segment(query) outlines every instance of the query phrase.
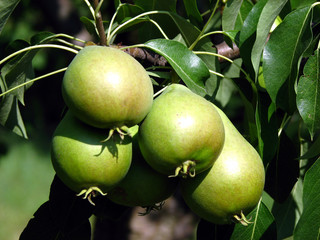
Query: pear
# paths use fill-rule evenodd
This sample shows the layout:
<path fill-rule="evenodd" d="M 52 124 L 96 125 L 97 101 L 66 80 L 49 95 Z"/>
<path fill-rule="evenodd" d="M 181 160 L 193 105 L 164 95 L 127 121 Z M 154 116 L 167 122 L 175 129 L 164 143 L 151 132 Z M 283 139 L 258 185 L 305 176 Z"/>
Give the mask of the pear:
<path fill-rule="evenodd" d="M 156 171 L 149 166 L 143 158 L 141 154 L 137 139 L 138 127 L 136 124 L 137 127 L 132 127 L 131 133 L 133 134 L 132 141 L 133 154 L 132 161 L 129 171 L 123 180 L 114 188 L 108 192 L 108 198 L 114 203 L 130 207 L 139 206 L 144 207 L 147 213 L 151 210 L 159 208 L 165 200 L 171 196 L 176 190 L 178 183 L 178 178 L 168 178 L 167 176 Z"/>
<path fill-rule="evenodd" d="M 221 153 L 211 168 L 191 179 L 182 179 L 181 184 L 182 195 L 187 205 L 198 215 L 202 218 L 210 222 L 217 224 L 224 224 L 231 223 L 232 220 L 238 221 L 245 225 L 249 222 L 244 215 L 253 210 L 260 200 L 264 188 L 265 178 L 265 168 L 259 155 L 252 145 L 243 137 L 224 113 L 223 111 L 216 107 L 220 115 L 224 125 L 225 131 L 225 142 Z"/>
<path fill-rule="evenodd" d="M 209 168 L 220 154 L 224 141 L 224 129 L 221 118 L 216 110 L 211 103 L 202 97 L 194 93 L 185 86 L 180 84 L 172 84 L 155 99 L 151 109 L 147 116 L 141 124 L 138 137 L 140 148 L 143 156 L 149 165 L 161 173 L 171 176 L 183 176 L 181 177 L 193 176 Z"/>
<path fill-rule="evenodd" d="M 131 127 L 142 121 L 151 108 L 153 100 L 153 86 L 148 74 L 142 65 L 136 60 L 128 54 L 116 48 L 101 46 L 86 46 L 78 53 L 69 65 L 64 75 L 62 83 L 62 95 L 65 102 L 71 112 L 80 120 L 94 127 L 111 129 L 110 136 L 115 129 L 120 133 L 125 132 Z"/>
<path fill-rule="evenodd" d="M 78 119 L 69 111 L 68 111 L 57 127 L 53 135 L 51 146 L 51 158 L 54 170 L 63 183 L 71 189 L 88 199 L 92 204 L 91 197 L 99 193 L 103 195 L 121 181 L 126 175 L 131 165 L 132 157 L 132 139 L 127 136 L 123 139 L 118 136 L 114 136 L 110 141 L 102 142 L 101 141 L 105 135 L 104 129 L 95 128 L 82 122 Z"/>

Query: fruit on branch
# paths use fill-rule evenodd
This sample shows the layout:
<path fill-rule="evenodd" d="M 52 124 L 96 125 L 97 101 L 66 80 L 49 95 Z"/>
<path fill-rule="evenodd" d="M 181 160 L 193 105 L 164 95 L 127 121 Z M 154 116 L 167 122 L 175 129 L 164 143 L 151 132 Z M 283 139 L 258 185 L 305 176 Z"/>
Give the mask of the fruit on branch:
<path fill-rule="evenodd" d="M 221 110 L 217 108 L 224 124 L 225 130 L 225 141 L 224 146 L 220 155 L 211 168 L 191 179 L 182 179 L 181 184 L 182 196 L 187 204 L 197 215 L 206 220 L 216 224 L 226 224 L 231 222 L 232 220 L 240 222 L 245 225 L 249 223 L 244 214 L 253 210 L 260 200 L 264 188 L 265 178 L 265 170 L 260 156 L 250 143 L 241 135 L 228 118 Z"/>
<path fill-rule="evenodd" d="M 219 155 L 224 143 L 224 129 L 222 121 L 218 113 L 211 103 L 194 93 L 186 87 L 180 84 L 172 84 L 158 97 L 155 99 L 151 110 L 141 124 L 138 136 L 140 149 L 146 161 L 156 170 L 164 174 L 174 176 L 180 175 L 184 177 L 193 176 L 209 168 Z"/>
<path fill-rule="evenodd" d="M 52 163 L 57 175 L 70 189 L 91 200 L 91 197 L 98 193 L 104 194 L 107 192 L 123 179 L 127 173 L 131 164 L 132 156 L 132 139 L 126 135 L 122 141 L 119 136 L 115 135 L 107 142 L 101 142 L 105 134 L 103 129 L 95 128 L 80 121 L 68 111 L 59 124 L 54 133 L 52 140 L 51 155 Z"/>
<path fill-rule="evenodd" d="M 135 134 L 133 137 L 133 154 L 132 163 L 128 173 L 122 181 L 113 189 L 108 193 L 108 198 L 115 203 L 122 205 L 131 207 L 138 206 L 145 207 L 146 210 L 151 209 L 161 202 L 165 200 L 169 197 L 175 192 L 178 183 L 178 179 L 174 178 L 169 178 L 166 175 L 159 173 L 150 167 L 143 158 L 140 151 L 138 144 L 137 137 L 138 127 L 137 125 Z"/>
<path fill-rule="evenodd" d="M 62 82 L 62 92 L 65 103 L 74 115 L 84 122 L 95 127 L 102 128 L 108 128 L 126 131 L 128 127 L 134 126 L 144 118 L 151 108 L 153 100 L 153 88 L 152 83 L 147 73 L 141 64 L 128 54 L 116 48 L 101 46 L 87 46 L 78 53 L 69 65 Z"/>

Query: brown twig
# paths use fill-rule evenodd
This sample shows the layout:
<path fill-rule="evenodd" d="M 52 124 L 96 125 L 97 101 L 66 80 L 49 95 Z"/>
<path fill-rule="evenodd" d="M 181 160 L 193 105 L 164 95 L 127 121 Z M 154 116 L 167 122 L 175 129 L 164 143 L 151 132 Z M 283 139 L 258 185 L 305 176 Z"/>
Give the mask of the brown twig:
<path fill-rule="evenodd" d="M 141 48 L 128 48 L 122 51 L 126 52 L 133 57 L 136 58 L 143 60 L 147 60 L 148 61 L 155 66 L 164 66 L 167 64 L 167 60 L 162 56 L 157 54 L 151 53 L 145 49 Z M 230 48 L 226 42 L 223 42 L 214 46 L 218 49 L 217 50 L 218 54 L 233 59 L 237 58 L 240 54 L 239 49 L 236 44 L 233 44 L 233 48 Z M 112 45 L 112 47 L 119 48 L 125 48 L 126 46 L 119 44 L 117 45 Z M 218 59 L 220 63 L 221 62 L 225 61 L 225 59 L 219 57 Z"/>
<path fill-rule="evenodd" d="M 214 46 L 217 48 L 218 55 L 219 54 L 230 59 L 234 59 L 238 57 L 239 57 L 240 53 L 238 46 L 234 43 L 233 42 L 233 46 L 231 49 L 229 46 L 226 42 L 223 42 Z M 218 57 L 219 62 L 222 62 L 226 60 L 225 59 Z"/>
<path fill-rule="evenodd" d="M 141 48 L 128 48 L 123 51 L 135 58 L 137 58 L 142 60 L 146 60 L 148 61 L 152 64 L 156 66 L 156 65 L 160 66 L 164 66 L 167 64 L 167 60 L 164 57 L 157 54 L 150 53 L 150 52 L 145 49 Z M 115 47 L 119 48 L 122 47 L 120 48 L 126 47 L 122 45 L 118 45 Z"/>
<path fill-rule="evenodd" d="M 103 46 L 107 45 L 106 44 L 106 36 L 103 24 L 103 20 L 102 17 L 101 12 L 100 10 L 96 12 L 96 17 L 95 15 L 96 21 L 96 26 L 99 34 L 100 40 L 100 44 Z M 95 9 L 97 9 L 97 8 L 99 4 L 99 0 L 93 0 Z"/>
<path fill-rule="evenodd" d="M 129 48 L 124 50 L 126 52 L 135 58 L 141 59 L 143 60 L 147 60 L 154 65 L 164 66 L 167 64 L 167 60 L 164 57 L 157 54 L 152 54 L 146 50 L 141 48 Z M 236 45 L 237 44 L 233 44 L 233 48 L 229 47 L 226 42 L 223 42 L 215 46 L 217 49 L 218 54 L 233 59 L 237 58 L 240 54 L 239 49 Z M 219 62 L 222 62 L 226 60 L 222 58 L 218 58 Z M 120 46 L 123 47 L 125 46 Z"/>

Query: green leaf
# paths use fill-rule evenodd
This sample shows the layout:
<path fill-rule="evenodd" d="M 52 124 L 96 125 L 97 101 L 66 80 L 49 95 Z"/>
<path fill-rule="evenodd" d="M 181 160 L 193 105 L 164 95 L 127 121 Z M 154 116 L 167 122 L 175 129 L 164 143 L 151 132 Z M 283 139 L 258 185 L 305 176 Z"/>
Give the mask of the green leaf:
<path fill-rule="evenodd" d="M 241 30 L 245 20 L 253 6 L 252 2 L 251 2 L 247 0 L 234 0 L 232 1 L 228 1 L 223 12 L 222 17 L 222 29 L 225 31 L 230 31 L 232 30 L 237 31 Z"/>
<path fill-rule="evenodd" d="M 235 26 L 239 11 L 242 4 L 243 0 L 229 0 L 226 4 L 223 12 L 222 19 L 222 27 L 223 31 L 226 31 L 235 30 Z"/>
<path fill-rule="evenodd" d="M 5 63 L 1 69 L 0 82 L 1 91 L 2 93 L 19 85 L 25 83 L 34 78 L 34 73 L 32 63 L 34 56 L 38 53 L 39 49 L 33 49 L 17 56 Z M 11 130 L 22 137 L 27 138 L 26 130 L 20 112 L 20 103 L 24 106 L 24 97 L 25 91 L 33 84 L 31 83 L 26 85 L 8 93 L 0 98 L 0 124 Z M 57 35 L 49 32 L 41 32 L 34 35 L 31 39 L 31 43 L 35 45 L 52 41 Z M 10 53 L 30 46 L 30 44 L 22 40 L 15 40 L 7 46 Z"/>
<path fill-rule="evenodd" d="M 35 49 L 22 54 L 17 56 L 6 63 L 1 69 L 1 91 L 3 92 L 8 90 L 21 84 L 25 83 L 34 78 L 34 73 L 32 65 L 32 61 L 39 49 Z M 0 99 L 0 124 L 16 133 L 17 134 L 27 139 L 27 134 L 20 111 L 20 107 L 19 103 L 24 104 L 24 92 L 33 84 L 28 84 L 23 87 L 21 87 L 7 94 Z M 10 47 L 10 51 L 15 51 L 19 49 L 30 45 L 25 42 L 26 41 L 17 40 L 7 45 Z M 43 34 L 38 34 L 31 40 L 34 42 L 42 42 L 49 38 L 49 36 L 55 36 L 48 33 L 41 33 Z"/>
<path fill-rule="evenodd" d="M 253 47 L 256 36 L 257 26 L 259 19 L 259 18 L 264 7 L 267 2 L 267 0 L 259 0 L 253 7 L 246 18 L 241 29 L 238 39 L 239 43 L 238 43 L 240 50 L 240 55 L 243 60 L 244 65 L 245 65 L 253 79 L 254 79 L 255 74 L 253 68 L 251 60 L 251 56 L 252 48 Z"/>
<path fill-rule="evenodd" d="M 291 105 L 295 103 L 295 96 L 293 91 L 293 87 L 297 77 L 298 64 L 303 53 L 308 47 L 311 41 L 312 35 L 310 25 L 311 21 L 310 6 L 308 6 L 294 11 L 287 15 L 281 24 L 272 33 L 263 53 L 263 71 L 266 88 L 273 102 L 277 103 L 277 105 L 282 105 L 282 107 L 291 110 L 295 108 Z M 279 92 L 281 88 L 287 90 L 286 94 L 282 92 Z M 283 84 L 287 81 L 287 86 Z"/>
<path fill-rule="evenodd" d="M 317 49 L 314 55 L 309 58 L 305 66 L 303 71 L 304 75 L 300 77 L 297 88 L 297 106 L 300 114 L 309 131 L 312 139 L 316 131 L 320 129 L 320 58 L 319 49 Z"/>
<path fill-rule="evenodd" d="M 299 158 L 301 159 L 308 159 L 320 156 L 320 137 L 318 137 L 313 143 L 306 153 L 304 155 Z"/>
<path fill-rule="evenodd" d="M 224 74 L 225 78 L 222 78 L 219 85 L 219 88 L 216 95 L 216 100 L 220 103 L 222 107 L 225 107 L 229 102 L 229 101 L 234 93 L 235 91 L 236 93 L 237 89 L 231 79 L 234 78 L 238 78 L 240 75 L 240 68 L 237 66 L 241 66 L 242 62 L 241 58 L 237 59 L 235 59 L 234 62 L 236 64 L 230 64 L 223 72 L 223 76 Z"/>
<path fill-rule="evenodd" d="M 200 13 L 198 9 L 197 2 L 196 0 L 183 0 L 185 8 L 188 18 L 192 24 L 196 25 L 199 29 L 203 24 L 203 21 Z"/>
<path fill-rule="evenodd" d="M 143 12 L 143 9 L 140 7 L 139 6 L 125 3 L 123 3 L 120 8 L 116 17 L 116 21 L 118 22 L 122 22 L 123 20 L 127 18 L 131 18 L 136 16 Z"/>
<path fill-rule="evenodd" d="M 291 7 L 292 9 L 296 9 L 300 7 L 304 7 L 305 6 L 310 5 L 316 2 L 316 0 L 292 0 L 290 1 Z"/>
<path fill-rule="evenodd" d="M 299 161 L 297 161 L 299 154 L 299 145 L 295 144 L 286 134 L 283 130 L 280 136 L 277 153 L 269 164 L 266 174 L 265 191 L 276 201 L 282 203 L 287 199 L 291 192 L 299 176 Z"/>
<path fill-rule="evenodd" d="M 135 5 L 143 9 L 145 12 L 150 11 L 165 11 L 168 13 L 175 13 L 176 9 L 177 1 L 175 0 L 165 0 L 167 1 L 159 0 L 147 0 L 149 1 L 141 0 L 134 0 Z M 177 34 L 177 26 L 173 23 L 171 18 L 168 18 L 168 14 L 165 15 L 161 14 L 153 14 L 148 17 L 158 23 L 169 38 L 174 38 Z M 138 38 L 139 36 L 139 42 L 146 42 L 146 41 L 158 38 L 164 37 L 160 34 L 159 29 L 149 22 L 139 29 Z"/>
<path fill-rule="evenodd" d="M 176 13 L 167 11 L 165 11 L 158 15 L 162 15 L 165 19 L 162 19 L 162 22 L 167 23 L 161 25 L 162 29 L 167 33 L 169 32 L 174 35 L 174 37 L 180 35 L 183 37 L 184 41 L 188 47 L 197 39 L 200 33 L 200 30 L 198 29 L 186 19 L 182 17 Z M 152 36 L 151 39 L 155 39 L 155 36 Z M 159 32 L 159 30 L 156 31 Z"/>
<path fill-rule="evenodd" d="M 86 29 L 91 35 L 96 36 L 97 36 L 96 27 L 95 29 L 96 25 L 96 24 L 94 20 L 88 18 L 88 17 L 83 16 L 79 18 L 81 19 L 80 20 L 84 25 Z"/>
<path fill-rule="evenodd" d="M 31 41 L 30 39 L 30 43 L 31 45 L 42 44 L 48 42 L 54 38 L 55 38 L 56 34 L 50 32 L 46 32 L 47 31 L 43 32 L 40 32 L 32 36 Z"/>
<path fill-rule="evenodd" d="M 147 0 L 149 1 L 141 0 L 134 0 L 134 3 L 146 11 L 157 10 L 165 10 L 173 12 L 177 11 L 176 10 L 176 8 L 177 0 L 165 0 L 167 1 L 159 0 Z"/>
<path fill-rule="evenodd" d="M 276 115 L 276 108 L 274 103 L 272 103 L 267 93 L 261 92 L 259 95 L 258 104 L 256 114 L 256 118 L 258 137 L 259 152 L 261 157 L 263 160 L 265 166 L 267 166 L 274 157 L 276 153 L 278 144 L 278 123 Z"/>
<path fill-rule="evenodd" d="M 302 195 L 303 197 L 303 182 L 300 177 L 287 200 L 283 203 L 279 203 L 275 201 L 273 205 L 272 212 L 276 221 L 277 229 L 277 235 L 278 239 L 285 239 L 288 237 L 292 236 L 295 227 L 300 217 L 303 210 Z"/>
<path fill-rule="evenodd" d="M 253 6 L 253 4 L 252 2 L 248 0 L 244 0 L 240 8 L 239 14 L 238 14 L 234 29 L 238 31 L 241 30 L 241 29 L 243 25 L 245 20 L 250 12 Z"/>
<path fill-rule="evenodd" d="M 192 24 L 184 18 L 175 13 L 169 12 L 168 13 L 170 17 L 173 21 L 178 29 L 178 30 L 177 34 L 181 34 L 188 47 L 196 40 L 200 33 L 200 30 L 198 29 Z"/>
<path fill-rule="evenodd" d="M 260 201 L 255 209 L 249 214 L 248 213 L 247 219 L 252 219 L 250 220 L 254 223 L 247 225 L 249 226 L 244 226 L 240 224 L 236 224 L 230 240 L 241 240 L 245 239 L 250 240 L 259 240 L 267 233 L 268 229 L 273 231 L 272 227 L 273 227 L 272 223 L 274 222 L 274 218 L 269 210 L 262 201 Z M 271 239 L 273 238 L 268 238 Z"/>
<path fill-rule="evenodd" d="M 298 223 L 295 229 L 294 234 L 294 240 L 319 239 L 320 220 L 320 204 L 319 206 L 320 196 L 318 190 L 320 187 L 320 159 L 318 159 L 313 165 L 306 173 L 304 180 L 303 199 L 303 211 Z"/>
<path fill-rule="evenodd" d="M 148 48 L 161 55 L 165 58 L 174 69 L 179 76 L 182 80 L 191 90 L 200 95 L 203 96 L 206 94 L 204 82 L 209 76 L 209 71 L 205 63 L 196 55 L 185 46 L 177 41 L 162 39 L 155 39 L 143 44 L 143 48 L 144 47 Z"/>
<path fill-rule="evenodd" d="M 191 22 L 186 19 L 182 17 L 173 11 L 169 11 L 164 9 L 155 9 L 148 5 L 146 6 L 151 7 L 150 11 L 153 10 L 159 10 L 158 14 L 153 14 L 148 16 L 148 18 L 152 19 L 157 22 L 168 37 L 173 39 L 180 35 L 183 37 L 184 41 L 188 47 L 197 39 L 201 31 L 194 26 Z M 164 38 L 160 33 L 158 28 L 157 28 L 152 24 L 146 24 L 138 30 L 140 31 L 139 37 L 142 39 L 138 39 L 142 42 L 158 38 Z M 165 7 L 160 5 L 159 7 Z M 139 20 L 142 21 L 147 21 L 145 20 Z"/>
<path fill-rule="evenodd" d="M 28 81 L 33 78 L 34 78 L 34 75 L 32 65 L 32 60 L 38 50 L 33 50 L 26 53 L 16 57 L 11 60 L 4 65 L 1 69 L 1 75 L 7 89 L 4 90 L 12 89 L 11 88 Z M 10 93 L 11 94 L 15 96 L 23 105 L 24 103 L 24 93 L 28 86 L 24 87 L 22 87 L 17 89 Z"/>
<path fill-rule="evenodd" d="M 21 0 L 1 0 L 0 3 L 0 35 L 2 31 L 2 30 L 11 14 L 19 2 Z"/>
<path fill-rule="evenodd" d="M 219 77 L 215 74 L 214 73 L 210 73 L 210 77 L 206 80 L 205 85 L 206 93 L 207 93 L 205 97 L 210 101 L 214 101 L 216 93 L 218 89 L 220 80 L 221 77 Z M 218 60 L 219 59 L 215 56 L 203 54 L 199 55 L 199 56 L 207 66 L 209 70 L 216 72 L 220 72 L 220 66 Z M 205 52 L 212 53 L 216 53 L 216 49 L 212 47 L 212 43 L 209 38 L 205 38 L 200 41 L 197 45 L 195 50 L 203 51 Z"/>
<path fill-rule="evenodd" d="M 30 45 L 27 41 L 20 39 L 18 39 L 13 41 L 8 44 L 7 45 L 5 51 L 7 56 L 8 55 L 9 55 L 17 51 L 30 46 Z"/>
<path fill-rule="evenodd" d="M 12 95 L 10 95 L 3 98 L 0 103 L 0 124 L 8 129 L 12 130 L 14 133 L 22 137 L 27 138 L 28 138 L 24 123 L 22 119 L 21 115 L 17 98 Z"/>
<path fill-rule="evenodd" d="M 1 98 L 0 105 L 0 124 L 16 133 L 17 134 L 27 139 L 27 134 L 20 112 L 19 106 L 19 102 L 24 103 L 24 93 L 26 89 L 31 86 L 25 85 L 27 86 L 19 88 Z M 33 78 L 34 76 L 32 65 L 32 59 L 36 52 L 24 54 L 22 57 L 19 56 L 8 62 L 1 70 L 1 88 L 2 92 L 12 88 L 18 85 L 26 82 Z"/>
<path fill-rule="evenodd" d="M 279 14 L 284 6 L 286 4 L 287 0 L 269 0 L 265 5 L 262 11 L 257 25 L 256 38 L 255 42 L 252 48 L 251 57 L 253 68 L 255 72 L 255 76 L 258 77 L 260 63 L 263 50 L 271 28 L 276 18 Z"/>
<path fill-rule="evenodd" d="M 259 20 L 260 15 L 267 1 L 268 0 L 261 0 L 257 2 L 253 7 L 246 18 L 241 29 L 239 39 L 239 47 L 241 47 L 244 42 L 248 39 L 255 33 L 257 29 L 257 25 Z"/>
<path fill-rule="evenodd" d="M 126 3 L 122 3 L 120 1 L 115 1 L 116 3 L 115 2 L 116 9 L 120 3 L 121 3 L 121 6 L 117 14 L 114 25 L 112 27 L 113 29 L 119 25 L 126 22 L 132 18 L 135 17 L 140 14 L 143 13 L 143 9 L 140 7 L 136 5 Z M 150 20 L 148 16 L 146 16 L 135 20 L 134 21 L 127 24 L 118 31 L 117 34 L 121 33 L 135 30 L 141 27 L 140 23 L 149 22 L 149 20 Z"/>
<path fill-rule="evenodd" d="M 170 72 L 158 71 L 148 71 L 148 75 L 151 77 L 161 78 L 162 79 L 168 80 L 172 77 L 171 76 Z"/>

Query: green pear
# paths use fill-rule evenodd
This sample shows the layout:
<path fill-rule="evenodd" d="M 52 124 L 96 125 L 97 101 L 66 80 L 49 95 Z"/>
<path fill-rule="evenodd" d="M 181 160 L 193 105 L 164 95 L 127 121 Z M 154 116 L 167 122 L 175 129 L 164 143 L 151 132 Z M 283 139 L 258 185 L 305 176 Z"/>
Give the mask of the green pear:
<path fill-rule="evenodd" d="M 218 113 L 211 103 L 202 97 L 194 93 L 184 85 L 178 84 L 172 84 L 156 98 L 150 111 L 141 124 L 139 132 L 139 145 L 143 156 L 150 166 L 161 173 L 172 176 L 183 176 L 181 177 L 193 176 L 209 168 L 220 154 L 224 141 L 224 129 L 222 121 Z"/>
<path fill-rule="evenodd" d="M 95 196 L 98 193 L 104 194 L 111 189 L 125 177 L 131 165 L 132 157 L 132 139 L 126 135 L 123 140 L 119 136 L 115 136 L 109 141 L 105 142 L 101 142 L 105 135 L 104 129 L 95 128 L 82 122 L 78 119 L 69 111 L 68 111 L 57 127 L 53 135 L 51 146 L 51 158 L 54 169 L 58 177 L 72 190 L 87 198 L 91 203 L 91 196 Z"/>
<path fill-rule="evenodd" d="M 224 125 L 225 131 L 225 142 L 221 153 L 210 169 L 202 173 L 191 179 L 182 179 L 181 184 L 182 196 L 187 204 L 197 215 L 206 220 L 216 224 L 226 224 L 234 220 L 238 221 L 244 224 L 248 223 L 244 215 L 250 212 L 257 205 L 261 197 L 264 188 L 265 178 L 265 170 L 260 156 L 250 143 L 241 135 L 222 110 L 216 107 L 220 115 Z"/>
<path fill-rule="evenodd" d="M 65 102 L 71 112 L 80 120 L 94 127 L 115 129 L 121 132 L 119 129 L 124 130 L 139 123 L 147 114 L 151 108 L 153 100 L 153 86 L 148 74 L 142 65 L 136 60 L 128 54 L 116 48 L 101 46 L 86 46 L 78 53 L 69 65 L 62 82 L 62 95 Z"/>
<path fill-rule="evenodd" d="M 149 166 L 143 158 L 137 140 L 138 126 L 136 127 L 132 127 L 132 145 L 133 151 L 132 162 L 129 171 L 123 180 L 114 188 L 108 192 L 108 198 L 113 202 L 117 204 L 131 207 L 138 206 L 146 207 L 146 213 L 153 209 L 157 209 L 161 204 L 175 192 L 178 184 L 178 178 L 168 178 L 167 176 L 156 171 Z"/>

